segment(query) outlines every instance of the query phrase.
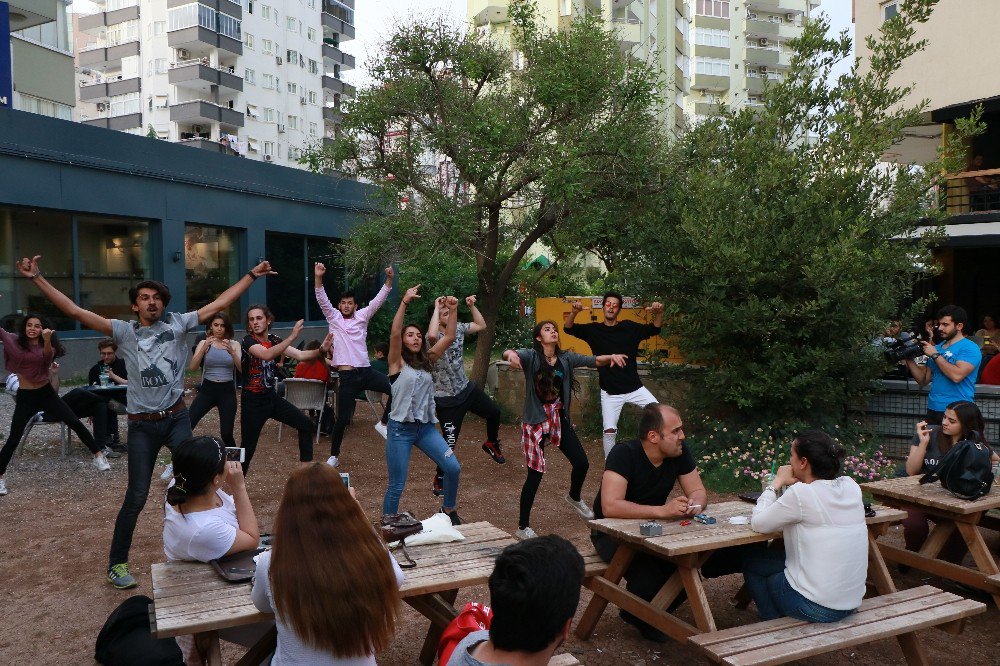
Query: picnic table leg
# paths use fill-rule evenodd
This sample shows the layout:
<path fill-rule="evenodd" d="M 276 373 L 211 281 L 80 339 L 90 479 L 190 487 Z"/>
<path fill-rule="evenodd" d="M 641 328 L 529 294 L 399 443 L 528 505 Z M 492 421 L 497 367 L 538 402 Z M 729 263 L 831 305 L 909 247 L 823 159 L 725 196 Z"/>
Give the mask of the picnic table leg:
<path fill-rule="evenodd" d="M 876 540 L 881 531 L 876 532 L 871 528 L 868 529 L 868 547 L 869 575 L 876 589 L 880 595 L 888 594 L 897 591 L 880 550 Z"/>
<path fill-rule="evenodd" d="M 997 563 L 990 552 L 976 523 L 957 523 L 957 527 L 965 542 L 980 572 L 985 576 L 990 576 L 1000 573 Z M 1000 607 L 1000 594 L 992 594 L 995 603 Z"/>
<path fill-rule="evenodd" d="M 578 624 L 575 632 L 576 636 L 582 640 L 586 640 L 592 635 L 598 621 L 609 602 L 599 595 L 597 591 L 591 588 L 594 592 L 592 598 Z M 626 543 L 620 544 L 603 576 L 599 576 L 594 578 L 603 578 L 613 585 L 618 585 L 628 567 L 631 563 L 636 551 L 634 546 Z"/>
<path fill-rule="evenodd" d="M 450 607 L 450 615 L 452 619 L 458 614 L 453 605 L 458 593 L 457 589 L 443 591 L 435 595 L 428 595 L 432 597 L 437 597 L 441 599 L 421 599 L 417 598 L 409 600 L 410 605 L 423 614 L 422 605 L 429 610 L 435 610 L 434 617 L 430 617 L 431 623 L 421 650 L 419 660 L 425 666 L 430 666 L 434 662 L 440 640 L 447 623 L 440 623 L 448 614 L 442 615 L 446 608 Z"/>
<path fill-rule="evenodd" d="M 696 563 L 678 563 L 678 569 L 695 621 L 696 626 L 703 632 L 716 632 L 716 627 L 713 616 L 708 603 L 707 596 L 703 587 L 698 566 L 689 566 Z"/>
<path fill-rule="evenodd" d="M 933 558 L 937 558 L 955 529 L 955 524 L 950 521 L 942 521 L 934 525 L 923 545 L 919 550 L 920 554 Z"/>
<path fill-rule="evenodd" d="M 194 641 L 199 654 L 202 656 L 203 662 L 206 666 L 222 666 L 221 650 L 218 631 L 210 631 L 194 634 Z"/>

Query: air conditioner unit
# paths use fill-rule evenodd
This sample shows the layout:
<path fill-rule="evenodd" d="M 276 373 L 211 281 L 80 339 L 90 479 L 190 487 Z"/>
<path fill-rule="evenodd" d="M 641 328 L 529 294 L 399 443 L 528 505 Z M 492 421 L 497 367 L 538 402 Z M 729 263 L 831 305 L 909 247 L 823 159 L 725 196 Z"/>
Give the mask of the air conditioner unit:
<path fill-rule="evenodd" d="M 305 96 L 300 96 L 300 103 L 301 105 L 305 105 L 307 102 L 307 100 Z"/>
<path fill-rule="evenodd" d="M 785 20 L 790 23 L 794 22 L 796 17 L 796 13 L 787 13 L 785 16 Z"/>
<path fill-rule="evenodd" d="M 748 12 L 748 16 L 747 14 L 748 19 L 752 20 L 756 20 L 758 17 L 757 13 L 752 12 Z"/>
<path fill-rule="evenodd" d="M 180 60 L 185 60 L 190 58 L 190 52 L 186 49 L 177 49 L 177 55 Z"/>
<path fill-rule="evenodd" d="M 102 112 L 106 111 L 107 107 L 106 103 L 100 102 L 96 103 L 96 108 L 98 112 Z"/>
<path fill-rule="evenodd" d="M 192 126 L 192 130 L 195 134 L 202 133 L 203 129 L 204 128 L 200 125 L 194 125 Z"/>
<path fill-rule="evenodd" d="M 285 124 L 283 124 L 279 123 L 278 125 L 277 123 L 277 132 L 280 133 L 284 133 L 286 128 Z"/>
<path fill-rule="evenodd" d="M 268 154 L 263 155 L 264 161 L 265 161 L 269 162 L 273 160 L 272 155 Z"/>
<path fill-rule="evenodd" d="M 758 40 L 758 45 L 761 47 L 767 47 L 769 42 L 767 38 L 762 38 Z"/>
<path fill-rule="evenodd" d="M 761 74 L 765 74 L 768 72 L 768 68 L 765 66 L 761 66 L 759 69 L 759 70 Z"/>
<path fill-rule="evenodd" d="M 281 65 L 283 64 L 283 60 L 282 57 L 278 56 L 276 56 L 276 63 L 277 65 Z"/>

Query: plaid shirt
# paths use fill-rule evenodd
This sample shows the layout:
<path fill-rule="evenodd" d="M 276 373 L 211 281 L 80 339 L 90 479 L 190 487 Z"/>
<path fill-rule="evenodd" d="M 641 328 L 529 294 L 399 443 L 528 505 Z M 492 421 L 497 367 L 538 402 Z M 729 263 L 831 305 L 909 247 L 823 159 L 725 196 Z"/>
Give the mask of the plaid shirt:
<path fill-rule="evenodd" d="M 561 401 L 557 400 L 550 403 L 543 403 L 546 419 L 538 424 L 531 425 L 522 422 L 522 444 L 528 468 L 541 473 L 545 473 L 544 444 L 549 443 L 559 447 L 561 440 Z"/>

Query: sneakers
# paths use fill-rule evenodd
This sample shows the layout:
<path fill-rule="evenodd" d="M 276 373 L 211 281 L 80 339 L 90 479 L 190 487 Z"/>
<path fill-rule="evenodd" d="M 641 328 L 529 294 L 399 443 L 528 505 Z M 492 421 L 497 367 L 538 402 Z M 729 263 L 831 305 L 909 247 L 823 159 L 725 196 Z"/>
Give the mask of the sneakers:
<path fill-rule="evenodd" d="M 173 470 L 172 463 L 169 463 L 161 474 L 160 477 L 161 480 L 169 480 L 173 475 Z"/>
<path fill-rule="evenodd" d="M 111 459 L 120 458 L 122 455 L 122 453 L 114 449 L 109 446 L 105 446 L 102 452 L 106 458 Z"/>
<path fill-rule="evenodd" d="M 482 446 L 482 450 L 488 454 L 497 464 L 504 464 L 506 461 L 502 453 L 499 442 L 495 442 L 485 441 Z"/>
<path fill-rule="evenodd" d="M 536 538 L 538 535 L 533 529 L 529 527 L 524 527 L 526 528 L 516 530 L 514 534 L 515 538 L 522 541 L 528 539 Z"/>
<path fill-rule="evenodd" d="M 453 526 L 462 525 L 463 522 L 457 513 L 457 510 L 445 511 L 442 507 L 441 512 L 449 517 Z"/>
<path fill-rule="evenodd" d="M 29 425 L 32 425 L 40 423 L 44 421 L 44 412 L 40 411 L 33 415 L 29 421 Z"/>
<path fill-rule="evenodd" d="M 8 491 L 3 478 L 0 478 L 0 496 L 8 495 Z"/>
<path fill-rule="evenodd" d="M 374 429 L 385 439 L 387 439 L 387 425 L 380 422 L 378 422 L 374 425 Z"/>
<path fill-rule="evenodd" d="M 625 611 L 620 611 L 619 615 L 623 621 L 637 628 L 642 637 L 647 640 L 658 643 L 665 643 L 670 639 L 665 633 L 646 623 L 635 616 Z"/>
<path fill-rule="evenodd" d="M 443 487 L 443 475 L 441 472 L 437 472 L 434 477 L 432 487 L 432 492 L 434 496 L 441 496 L 444 494 Z"/>
<path fill-rule="evenodd" d="M 109 471 L 111 467 L 107 460 L 105 453 L 103 451 L 96 454 L 93 458 L 93 463 L 96 468 L 100 471 Z"/>
<path fill-rule="evenodd" d="M 595 517 L 593 512 L 589 506 L 582 500 L 573 500 L 568 494 L 565 498 L 566 502 L 572 506 L 578 513 L 582 517 L 586 520 L 591 520 Z"/>
<path fill-rule="evenodd" d="M 128 563 L 121 563 L 110 566 L 108 570 L 107 577 L 109 581 L 116 589 L 123 590 L 137 587 L 138 583 L 130 573 Z"/>
<path fill-rule="evenodd" d="M 339 461 L 338 456 L 331 455 L 327 460 L 326 463 L 330 466 L 335 468 L 339 467 Z"/>

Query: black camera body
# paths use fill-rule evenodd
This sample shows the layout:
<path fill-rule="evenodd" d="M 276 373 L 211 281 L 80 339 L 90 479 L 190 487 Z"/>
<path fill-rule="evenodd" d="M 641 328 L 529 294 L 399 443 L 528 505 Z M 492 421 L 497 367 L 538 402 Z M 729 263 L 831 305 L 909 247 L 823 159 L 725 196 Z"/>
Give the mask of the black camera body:
<path fill-rule="evenodd" d="M 922 344 L 919 339 L 910 333 L 905 331 L 899 334 L 899 338 L 885 345 L 884 354 L 887 361 L 891 363 L 897 363 L 900 361 L 917 358 L 924 355 Z"/>

